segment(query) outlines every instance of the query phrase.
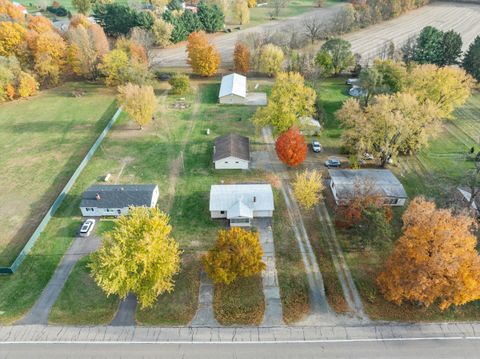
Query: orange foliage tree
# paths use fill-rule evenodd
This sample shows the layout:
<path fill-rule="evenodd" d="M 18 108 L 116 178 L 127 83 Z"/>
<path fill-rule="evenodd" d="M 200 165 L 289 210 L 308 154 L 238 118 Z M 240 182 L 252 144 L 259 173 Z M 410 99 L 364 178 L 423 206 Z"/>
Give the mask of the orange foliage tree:
<path fill-rule="evenodd" d="M 33 16 L 28 18 L 28 29 L 31 30 L 35 31 L 37 33 L 41 33 L 54 30 L 53 25 L 51 21 L 45 17 L 43 16 Z"/>
<path fill-rule="evenodd" d="M 16 6 L 10 1 L 6 0 L 0 0 L 0 17 L 2 21 L 7 20 L 9 20 L 17 22 L 23 22 L 25 18 L 25 16 L 20 9 Z"/>
<path fill-rule="evenodd" d="M 428 201 L 421 197 L 417 197 L 413 200 L 403 216 L 403 234 L 398 240 L 392 253 L 386 263 L 385 270 L 377 277 L 377 282 L 385 298 L 399 305 L 404 301 L 417 302 L 427 306 L 437 303 L 442 310 L 452 305 L 461 305 L 471 301 L 480 299 L 480 257 L 476 248 L 477 242 L 476 238 L 472 231 L 475 225 L 475 220 L 464 214 L 455 215 L 449 209 L 438 209 L 434 203 Z"/>
<path fill-rule="evenodd" d="M 294 127 L 285 132 L 277 138 L 275 145 L 276 152 L 280 160 L 284 163 L 289 166 L 296 166 L 302 163 L 306 159 L 307 153 L 307 145 L 304 136 L 300 133 L 299 129 Z"/>
<path fill-rule="evenodd" d="M 246 74 L 249 72 L 250 68 L 250 52 L 247 46 L 243 43 L 240 42 L 236 44 L 234 51 L 234 64 L 235 72 Z"/>
<path fill-rule="evenodd" d="M 191 67 L 194 73 L 204 76 L 212 76 L 216 74 L 220 63 L 220 55 L 216 47 L 209 43 L 205 32 L 201 31 L 191 33 L 188 38 L 187 48 L 188 58 L 188 63 Z"/>

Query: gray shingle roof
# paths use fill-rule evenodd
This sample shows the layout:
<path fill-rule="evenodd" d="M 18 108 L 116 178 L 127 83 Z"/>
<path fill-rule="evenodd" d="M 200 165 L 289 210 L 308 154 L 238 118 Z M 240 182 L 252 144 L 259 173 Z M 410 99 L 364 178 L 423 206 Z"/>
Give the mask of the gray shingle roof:
<path fill-rule="evenodd" d="M 250 161 L 249 138 L 235 134 L 221 136 L 216 138 L 215 141 L 214 161 L 220 160 L 231 156 L 248 161 Z"/>
<path fill-rule="evenodd" d="M 94 185 L 90 187 L 83 193 L 80 207 L 113 208 L 123 208 L 131 206 L 150 206 L 151 204 L 154 191 L 157 185 L 153 184 L 143 185 L 127 185 Z M 97 200 L 97 193 L 101 197 Z"/>

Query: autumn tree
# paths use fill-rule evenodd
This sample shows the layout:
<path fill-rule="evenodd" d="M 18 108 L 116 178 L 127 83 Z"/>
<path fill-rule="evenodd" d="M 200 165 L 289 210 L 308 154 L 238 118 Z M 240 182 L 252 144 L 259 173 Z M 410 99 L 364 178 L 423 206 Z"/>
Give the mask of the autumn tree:
<path fill-rule="evenodd" d="M 171 236 L 172 227 L 169 223 L 169 216 L 156 208 L 132 207 L 127 215 L 119 217 L 114 229 L 105 236 L 101 248 L 92 255 L 92 261 L 90 265 L 91 274 L 95 281 L 107 295 L 117 295 L 123 299 L 130 293 L 135 293 L 142 308 L 149 307 L 153 304 L 158 296 L 163 293 L 172 291 L 174 287 L 173 277 L 180 269 L 180 252 L 178 244 Z"/>
<path fill-rule="evenodd" d="M 25 17 L 21 10 L 10 1 L 8 0 L 0 0 L 0 18 L 4 21 L 16 22 L 20 23 L 24 21 Z"/>
<path fill-rule="evenodd" d="M 171 44 L 171 39 L 172 33 L 174 26 L 162 19 L 155 19 L 151 30 L 153 35 L 155 44 L 160 48 L 164 48 Z"/>
<path fill-rule="evenodd" d="M 201 31 L 191 33 L 188 38 L 187 48 L 188 58 L 188 63 L 192 68 L 193 72 L 202 76 L 213 76 L 217 72 L 220 62 L 220 55 L 216 47 L 209 43 L 205 32 Z"/>
<path fill-rule="evenodd" d="M 322 46 L 320 50 L 316 55 L 315 62 L 320 68 L 324 74 L 336 76 L 349 67 L 353 66 L 355 63 L 355 58 L 351 50 L 351 45 L 348 41 L 338 38 L 333 38 L 326 41 Z"/>
<path fill-rule="evenodd" d="M 273 86 L 267 106 L 259 108 L 255 114 L 252 120 L 257 127 L 272 126 L 275 133 L 281 133 L 286 131 L 292 127 L 300 127 L 300 118 L 308 116 L 312 116 L 315 111 L 316 92 L 313 89 L 305 85 L 303 77 L 299 73 L 290 72 L 288 73 L 279 73 Z"/>
<path fill-rule="evenodd" d="M 254 232 L 237 227 L 233 227 L 228 230 L 220 230 L 214 247 L 208 251 L 206 255 L 203 256 L 202 260 L 204 268 L 209 277 L 216 283 L 230 284 L 240 277 L 248 277 L 259 273 L 265 269 L 265 263 L 262 261 L 263 251 L 259 238 L 258 232 Z"/>
<path fill-rule="evenodd" d="M 248 4 L 248 0 L 234 0 L 233 7 L 233 12 L 235 20 L 241 25 L 247 24 L 249 22 L 250 18 L 250 12 Z"/>
<path fill-rule="evenodd" d="M 81 25 L 86 28 L 88 28 L 92 23 L 85 15 L 81 14 L 76 14 L 74 15 L 73 15 L 70 21 L 69 28 L 70 29 L 74 28 L 80 25 Z"/>
<path fill-rule="evenodd" d="M 118 89 L 118 100 L 123 109 L 129 116 L 129 117 L 139 125 L 141 129 L 152 120 L 156 107 L 156 98 L 154 92 L 153 87 L 149 86 L 141 86 L 129 83 L 124 86 L 120 86 Z"/>
<path fill-rule="evenodd" d="M 377 96 L 373 102 L 363 109 L 357 99 L 350 99 L 346 101 L 336 115 L 344 128 L 343 137 L 344 145 L 354 153 L 361 155 L 367 152 L 380 159 L 382 168 L 386 166 L 390 159 L 396 158 L 399 153 L 408 154 L 414 153 L 424 146 L 431 135 L 435 133 L 435 127 L 438 117 L 438 109 L 430 103 L 420 103 L 414 95 L 401 93 Z"/>
<path fill-rule="evenodd" d="M 475 227 L 475 220 L 464 214 L 454 215 L 450 209 L 438 209 L 434 203 L 417 197 L 410 204 L 403 216 L 403 233 L 396 243 L 395 247 L 387 261 L 384 270 L 377 278 L 377 282 L 386 299 L 399 305 L 405 302 L 421 303 L 427 307 L 436 302 L 442 310 L 454 305 L 461 305 L 471 301 L 480 299 L 480 258 L 476 248 L 477 242 L 476 238 L 472 231 Z"/>
<path fill-rule="evenodd" d="M 249 72 L 250 68 L 250 51 L 247 46 L 243 43 L 242 42 L 238 42 L 235 46 L 234 53 L 234 64 L 235 72 L 241 73 L 242 74 L 246 74 Z"/>
<path fill-rule="evenodd" d="M 307 170 L 296 174 L 295 179 L 293 183 L 293 192 L 295 197 L 302 207 L 309 209 L 318 204 L 321 198 L 324 187 L 321 173 L 315 170 L 312 171 Z"/>
<path fill-rule="evenodd" d="M 293 127 L 278 137 L 275 144 L 275 148 L 277 155 L 282 162 L 291 167 L 293 167 L 303 163 L 306 158 L 308 149 L 307 144 L 304 137 L 300 132 L 298 128 Z"/>
<path fill-rule="evenodd" d="M 35 78 L 30 74 L 22 71 L 18 76 L 17 93 L 20 98 L 24 98 L 29 97 L 33 95 L 38 91 L 39 85 Z"/>
<path fill-rule="evenodd" d="M 458 107 L 464 104 L 470 95 L 474 85 L 474 80 L 462 68 L 446 67 L 440 67 L 428 64 L 415 66 L 409 72 L 406 91 L 415 95 L 421 103 L 430 102 L 439 108 L 439 116 L 443 118 L 451 118 L 453 111 Z"/>
<path fill-rule="evenodd" d="M 27 32 L 23 26 L 17 23 L 12 22 L 2 21 L 0 24 L 0 56 L 4 56 L 8 57 L 13 55 L 18 56 L 21 49 L 21 45 L 25 40 Z"/>
<path fill-rule="evenodd" d="M 281 71 L 284 60 L 284 54 L 281 48 L 273 44 L 269 43 L 261 47 L 260 54 L 258 63 L 259 67 L 259 71 L 263 72 L 271 76 L 275 75 Z"/>
<path fill-rule="evenodd" d="M 77 11 L 78 12 L 85 15 L 88 15 L 91 9 L 92 5 L 92 4 L 91 0 L 72 0 L 72 5 Z"/>
<path fill-rule="evenodd" d="M 54 27 L 51 21 L 47 18 L 43 16 L 39 15 L 40 16 L 33 16 L 28 18 L 28 23 L 27 25 L 28 29 L 33 31 L 37 33 L 42 33 L 54 30 Z"/>
<path fill-rule="evenodd" d="M 477 36 L 474 41 L 470 44 L 468 49 L 463 59 L 462 66 L 465 70 L 469 74 L 478 81 L 480 81 L 480 36 Z"/>
<path fill-rule="evenodd" d="M 34 59 L 34 69 L 43 83 L 48 84 L 57 84 L 63 69 L 66 62 L 67 47 L 65 41 L 57 32 L 52 31 L 48 31 L 39 34 L 34 38 L 32 51 Z"/>
<path fill-rule="evenodd" d="M 190 80 L 188 76 L 189 75 L 177 73 L 172 76 L 168 81 L 171 86 L 171 88 L 170 93 L 178 95 L 184 95 L 189 92 L 191 88 L 190 85 Z"/>

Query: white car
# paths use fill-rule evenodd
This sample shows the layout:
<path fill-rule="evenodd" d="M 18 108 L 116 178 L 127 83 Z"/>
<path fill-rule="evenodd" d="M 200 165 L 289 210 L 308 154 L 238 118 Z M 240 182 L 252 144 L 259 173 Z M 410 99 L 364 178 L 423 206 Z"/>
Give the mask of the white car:
<path fill-rule="evenodd" d="M 312 148 L 313 152 L 317 153 L 321 152 L 322 148 L 320 143 L 317 141 L 313 141 L 312 144 Z"/>
<path fill-rule="evenodd" d="M 90 235 L 94 228 L 96 221 L 93 219 L 87 219 L 82 225 L 79 234 L 82 237 L 87 237 Z"/>

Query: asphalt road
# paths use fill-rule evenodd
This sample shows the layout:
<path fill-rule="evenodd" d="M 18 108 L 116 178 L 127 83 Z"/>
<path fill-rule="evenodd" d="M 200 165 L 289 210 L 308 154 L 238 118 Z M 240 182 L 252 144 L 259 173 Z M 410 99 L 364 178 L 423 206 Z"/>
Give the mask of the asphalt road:
<path fill-rule="evenodd" d="M 316 358 L 393 359 L 408 358 L 417 359 L 458 359 L 465 358 L 474 359 L 480 357 L 480 340 L 426 340 L 367 341 L 300 343 L 266 344 L 259 343 L 241 344 L 100 344 L 20 344 L 11 345 L 7 344 L 0 345 L 0 358 L 90 358 L 165 358 L 172 359 L 181 358 L 186 359 L 193 358 L 216 359 L 235 358 L 262 359 L 293 358 L 297 359 L 306 358 Z"/>

